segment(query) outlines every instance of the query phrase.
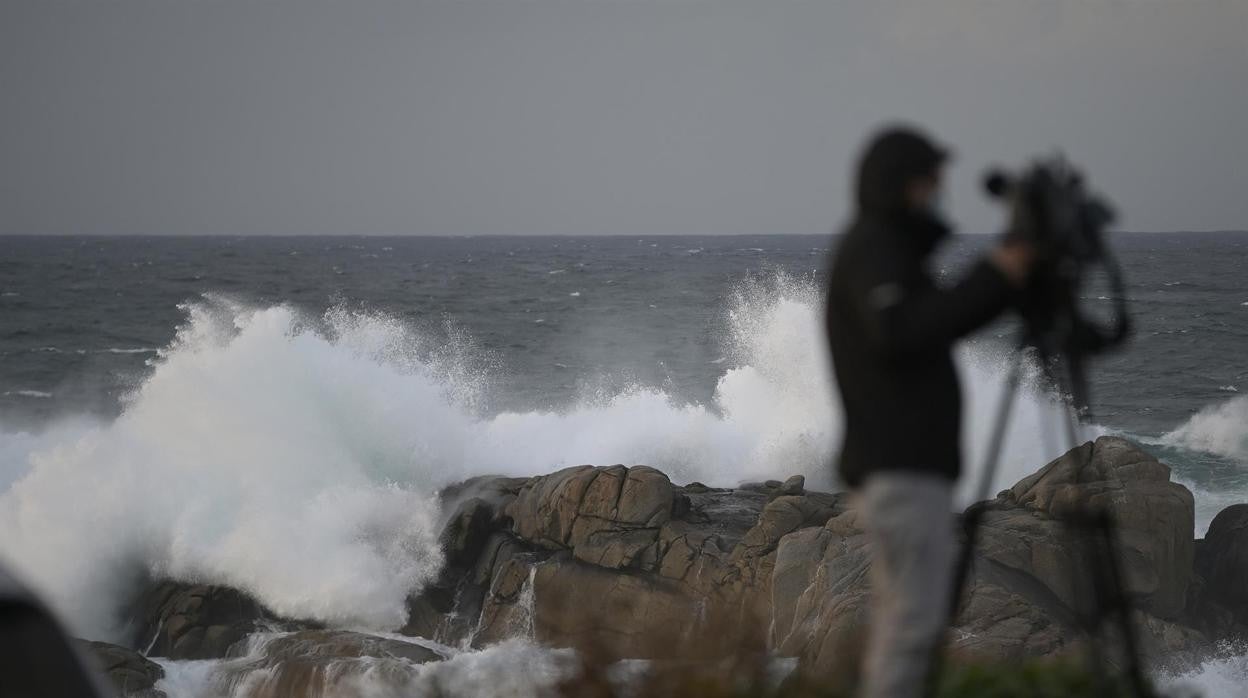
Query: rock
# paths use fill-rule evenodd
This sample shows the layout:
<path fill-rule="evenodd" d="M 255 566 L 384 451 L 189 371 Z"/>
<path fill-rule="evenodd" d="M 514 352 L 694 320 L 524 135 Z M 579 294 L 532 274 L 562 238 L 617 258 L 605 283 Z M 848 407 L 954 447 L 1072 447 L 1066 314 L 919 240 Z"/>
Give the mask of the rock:
<path fill-rule="evenodd" d="M 779 655 L 799 657 L 809 674 L 831 675 L 834 666 L 853 661 L 858 654 L 867 620 L 869 589 L 867 577 L 870 563 L 870 553 L 866 537 L 857 523 L 857 511 L 847 511 L 816 528 L 804 528 L 783 537 L 778 545 L 771 588 L 773 620 L 771 641 Z"/>
<path fill-rule="evenodd" d="M 450 645 L 460 644 L 475 629 L 486 589 L 490 580 L 488 572 L 479 570 L 482 564 L 492 565 L 497 561 L 500 547 L 514 543 L 514 537 L 502 534 L 511 526 L 511 519 L 504 512 L 529 479 L 482 477 L 443 490 L 441 496 L 450 511 L 440 537 L 445 563 L 437 579 L 408 601 L 409 621 L 399 632 L 403 634 L 428 638 Z"/>
<path fill-rule="evenodd" d="M 842 495 L 818 494 L 769 497 L 768 492 L 695 487 L 675 488 L 657 470 L 616 466 L 602 469 L 574 468 L 530 481 L 511 507 L 516 544 L 534 546 L 495 565 L 474 644 L 486 644 L 515 633 L 528 634 L 543 642 L 577 647 L 606 658 L 686 656 L 720 656 L 752 635 L 765 637 L 770 614 L 769 603 L 773 560 L 781 537 L 802 527 L 820 526 L 841 507 Z M 585 536 L 583 526 L 595 529 Z"/>
<path fill-rule="evenodd" d="M 365 695 L 357 679 L 367 674 L 371 686 L 382 685 L 392 688 L 397 695 L 418 676 L 417 665 L 443 659 L 442 655 L 418 644 L 355 632 L 336 630 L 303 630 L 253 640 L 246 655 L 224 663 L 219 668 L 225 683 L 243 687 L 245 698 L 284 698 L 288 696 L 348 696 Z"/>
<path fill-rule="evenodd" d="M 1136 610 L 1131 615 L 1140 645 L 1140 653 L 1147 667 L 1153 669 L 1164 668 L 1172 672 L 1186 672 L 1197 668 L 1208 659 L 1214 645 L 1205 634 L 1188 625 L 1167 621 Z"/>
<path fill-rule="evenodd" d="M 779 489 L 778 496 L 795 496 L 804 494 L 805 477 L 801 475 L 794 475 L 784 481 Z"/>
<path fill-rule="evenodd" d="M 569 549 L 575 557 L 598 566 L 614 568 L 654 568 L 658 561 L 656 544 L 660 527 L 671 519 L 675 491 L 665 474 L 644 466 L 628 467 L 617 465 L 603 468 L 584 466 L 565 469 L 530 481 L 507 508 L 516 535 L 531 543 L 552 549 Z"/>
<path fill-rule="evenodd" d="M 165 672 L 161 666 L 132 650 L 103 642 L 79 640 L 79 645 L 89 662 L 104 675 L 122 698 L 165 698 L 167 694 L 154 688 L 156 682 L 164 677 Z"/>
<path fill-rule="evenodd" d="M 670 657 L 680 649 L 682 657 L 688 655 L 701 622 L 699 601 L 675 583 L 651 575 L 625 574 L 582 562 L 565 553 L 543 560 L 512 558 L 499 570 L 482 615 L 482 626 L 476 642 L 483 645 L 518 635 L 556 646 L 574 646 L 596 656 L 652 659 Z"/>
<path fill-rule="evenodd" d="M 782 496 L 769 501 L 763 509 L 754 525 L 744 535 L 735 553 L 738 557 L 751 556 L 757 558 L 775 550 L 782 538 L 786 535 L 800 528 L 821 526 L 836 513 L 836 502 L 801 496 Z"/>
<path fill-rule="evenodd" d="M 984 505 L 970 589 L 953 645 L 994 660 L 1078 650 L 1084 643 L 1079 618 L 1096 612 L 1090 556 L 1099 554 L 1094 533 L 1066 525 L 1083 511 L 1105 510 L 1114 522 L 1124 589 L 1136 610 L 1135 625 L 1143 655 L 1153 664 L 1184 664 L 1208 647 L 1208 640 L 1197 629 L 1172 622 L 1186 619 L 1188 588 L 1192 581 L 1194 501 L 1188 489 L 1169 480 L 1169 468 L 1124 439 L 1105 436 L 1070 451 Z"/>
<path fill-rule="evenodd" d="M 800 657 L 807 673 L 828 677 L 861 652 L 868 620 L 870 545 L 858 519 L 858 513 L 851 510 L 832 518 L 821 528 L 805 528 L 783 538 L 777 556 L 772 586 L 774 645 L 779 654 Z M 1062 648 L 1064 632 L 1057 621 L 1050 617 L 1057 607 L 1027 594 L 1037 586 L 1018 588 L 991 566 L 979 565 L 969 581 L 970 595 L 960 623 L 951 631 L 951 646 L 954 652 L 986 659 L 1014 661 L 1029 656 L 1041 656 Z"/>
<path fill-rule="evenodd" d="M 1071 608 L 1077 605 L 1072 571 L 1082 569 L 1078 559 L 1083 551 L 1062 541 L 1063 523 L 1083 507 L 1106 510 L 1115 522 L 1125 589 L 1140 609 L 1163 619 L 1177 619 L 1184 610 L 1194 557 L 1194 498 L 1186 488 L 1170 481 L 1170 468 L 1120 437 L 1102 437 L 1076 448 L 1019 482 L 999 498 L 999 503 L 1015 506 L 997 508 L 985 520 L 985 543 L 994 559 L 1038 578 Z"/>
<path fill-rule="evenodd" d="M 473 497 L 460 503 L 454 514 L 440 536 L 440 541 L 444 554 L 444 568 L 455 570 L 467 568 L 474 564 L 495 526 L 497 515 L 495 508 L 481 498 Z"/>
<path fill-rule="evenodd" d="M 134 620 L 138 628 L 135 646 L 145 650 L 147 655 L 175 659 L 198 659 L 225 657 L 231 646 L 254 631 L 258 621 L 278 621 L 275 616 L 246 594 L 226 587 L 188 584 L 166 581 L 158 584 L 133 606 Z"/>
<path fill-rule="evenodd" d="M 477 478 L 442 491 L 446 515 L 441 541 L 446 564 L 438 579 L 409 601 L 410 623 L 402 631 L 456 646 L 482 646 L 517 636 L 578 650 L 605 662 L 627 658 L 698 661 L 763 650 L 800 659 L 805 673 L 828 675 L 849 664 L 861 649 L 869 604 L 870 545 L 849 495 L 808 492 L 801 476 L 726 489 L 695 483 L 679 488 L 652 467 L 580 466 L 533 478 Z M 1190 492 L 1169 480 L 1169 468 L 1121 438 L 1105 437 L 1072 450 L 988 502 L 979 503 L 983 523 L 961 611 L 949 638 L 952 651 L 962 656 L 1004 661 L 1074 653 L 1087 646 L 1079 615 L 1086 610 L 1088 555 L 1093 539 L 1066 526 L 1085 505 L 1108 511 L 1117 523 L 1122 567 L 1142 652 L 1150 666 L 1196 661 L 1248 615 L 1248 506 L 1223 511 L 1198 547 L 1191 536 L 1195 508 Z M 156 655 L 185 658 L 239 654 L 240 640 L 260 622 L 279 620 L 246 596 L 227 589 L 164 584 L 147 597 L 139 617 L 140 638 Z M 402 679 L 412 662 L 387 644 L 305 628 L 264 649 L 259 665 L 275 677 L 266 695 L 308 689 L 338 671 L 352 672 L 367 657 Z"/>
<path fill-rule="evenodd" d="M 1151 662 L 1188 661 L 1210 645 L 1206 637 L 1193 628 L 1169 621 L 1183 614 L 1193 551 L 1190 533 L 1195 510 L 1191 496 L 1182 486 L 1169 482 L 1169 469 L 1122 439 L 1103 438 L 1076 448 L 984 506 L 982 527 L 962 609 L 949 640 L 952 652 L 985 660 L 1008 661 L 1077 651 L 1084 643 L 1076 612 L 1087 596 L 1082 571 L 1087 570 L 1086 541 L 1072 538 L 1064 523 L 1082 501 L 1109 509 L 1118 523 L 1127 588 L 1140 610 L 1134 618 L 1143 653 Z M 817 674 L 828 671 L 860 648 L 868 601 L 869 545 L 852 510 L 832 516 L 822 528 L 803 528 L 782 536 L 774 565 L 771 608 L 774 646 L 780 654 L 801 657 L 808 671 Z"/>
<path fill-rule="evenodd" d="M 1197 568 L 1201 575 L 1204 587 L 1199 595 L 1205 615 L 1217 612 L 1221 617 L 1210 622 L 1239 638 L 1248 636 L 1248 554 L 1248 504 L 1237 504 L 1224 509 L 1215 516 L 1201 545 Z"/>
<path fill-rule="evenodd" d="M 443 570 L 460 571 L 474 566 L 490 534 L 511 524 L 504 511 L 529 479 L 491 476 L 480 476 L 443 489 L 439 494 L 444 511 L 449 512 L 440 535 L 440 541 L 445 560 Z"/>

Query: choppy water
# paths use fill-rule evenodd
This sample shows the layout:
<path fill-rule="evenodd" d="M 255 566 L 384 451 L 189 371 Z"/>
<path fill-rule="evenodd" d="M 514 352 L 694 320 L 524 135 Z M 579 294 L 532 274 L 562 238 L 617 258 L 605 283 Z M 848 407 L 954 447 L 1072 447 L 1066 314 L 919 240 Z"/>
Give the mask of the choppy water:
<path fill-rule="evenodd" d="M 0 551 L 85 634 L 105 638 L 114 630 L 114 602 L 137 570 L 215 581 L 246 589 L 280 612 L 383 630 L 401 625 L 404 596 L 437 571 L 435 489 L 479 472 L 531 474 L 574 463 L 649 463 L 681 479 L 725 484 L 802 472 L 817 486 L 834 486 L 827 467 L 840 426 L 820 335 L 820 286 L 830 238 L 806 236 L 624 238 L 0 238 L 0 530 Z M 1099 361 L 1092 376 L 1099 428 L 1129 433 L 1149 444 L 1198 495 L 1197 534 L 1223 505 L 1248 499 L 1248 395 L 1248 285 L 1244 281 L 1248 234 L 1118 235 L 1137 323 L 1136 337 L 1124 353 Z M 973 461 L 988 431 L 1012 331 L 1006 323 L 981 332 L 961 354 L 969 394 L 967 446 Z M 1034 385 L 1022 405 L 999 484 L 1006 486 L 1062 450 L 1054 407 Z M 983 241 L 964 239 L 954 244 L 940 266 L 959 269 Z"/>

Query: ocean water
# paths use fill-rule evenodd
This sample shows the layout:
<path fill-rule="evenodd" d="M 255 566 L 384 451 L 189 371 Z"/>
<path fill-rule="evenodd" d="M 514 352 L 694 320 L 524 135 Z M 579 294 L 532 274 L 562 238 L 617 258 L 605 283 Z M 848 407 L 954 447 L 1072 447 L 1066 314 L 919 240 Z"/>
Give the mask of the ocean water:
<path fill-rule="evenodd" d="M 830 236 L 751 237 L 201 238 L 0 237 L 0 556 L 40 590 L 81 635 L 103 639 L 117 636 L 117 602 L 142 574 L 226 583 L 247 590 L 281 613 L 384 632 L 403 624 L 403 598 L 437 572 L 438 487 L 480 473 L 533 474 L 576 463 L 647 463 L 678 480 L 723 484 L 804 473 L 813 487 L 836 487 L 829 465 L 841 424 L 821 333 L 821 292 Z M 1248 394 L 1248 233 L 1117 235 L 1114 240 L 1127 277 L 1137 331 L 1127 348 L 1093 365 L 1094 422 L 1083 433 L 1121 432 L 1145 442 L 1197 496 L 1197 536 L 1221 507 L 1248 500 Z M 966 501 L 1010 356 L 1014 327 L 1007 320 L 982 331 L 959 351 L 968 400 Z M 1008 486 L 1065 449 L 1059 413 L 1043 385 L 1031 380 L 1011 428 L 996 487 Z M 1243 680 L 1244 662 L 1229 660 L 1183 679 L 1211 689 Z M 937 262 L 943 273 L 956 274 L 987 241 L 971 237 L 955 240 Z M 191 687 L 211 666 L 173 666 L 179 695 L 207 695 Z M 447 668 L 508 661 L 496 653 L 458 655 Z M 1095 286 L 1085 301 L 1094 310 L 1109 306 Z"/>

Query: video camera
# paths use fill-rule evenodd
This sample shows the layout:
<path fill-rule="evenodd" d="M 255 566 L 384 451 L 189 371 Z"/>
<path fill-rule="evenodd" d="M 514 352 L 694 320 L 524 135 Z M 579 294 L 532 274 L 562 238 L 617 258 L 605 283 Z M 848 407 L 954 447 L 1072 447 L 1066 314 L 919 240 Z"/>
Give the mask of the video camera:
<path fill-rule="evenodd" d="M 1033 244 L 1037 256 L 1020 303 L 1023 331 L 990 436 L 975 501 L 987 502 L 997 472 L 1010 414 L 1020 384 L 1024 354 L 1034 349 L 1047 378 L 1059 389 L 1059 396 L 1073 408 L 1067 411 L 1067 436 L 1071 449 L 1081 442 L 1076 418 L 1090 418 L 1084 359 L 1123 343 L 1130 331 L 1125 289 L 1119 266 L 1105 243 L 1105 230 L 1115 217 L 1109 204 L 1086 190 L 1082 176 L 1061 157 L 1036 161 L 1016 177 L 994 170 L 984 179 L 988 194 L 1011 205 L 1007 237 Z M 1116 526 L 1108 511 L 1084 504 L 1064 518 L 1065 525 L 1091 540 L 1086 564 L 1071 566 L 1072 588 L 1082 588 L 1077 580 L 1086 574 L 1093 580 L 1090 612 L 1076 614 L 1090 637 L 1086 647 L 1094 666 L 1106 671 L 1101 684 L 1108 687 L 1109 670 L 1100 647 L 1111 637 L 1107 623 L 1113 623 L 1122 644 L 1126 672 L 1136 697 L 1151 698 L 1153 694 L 1140 661 L 1130 599 L 1124 590 Z M 965 543 L 955 571 L 950 624 L 957 616 L 987 506 L 971 506 L 964 515 Z M 1098 270 L 1104 273 L 1114 316 L 1105 322 L 1093 319 L 1104 314 L 1088 312 L 1079 301 L 1089 296 L 1088 279 Z"/>
<path fill-rule="evenodd" d="M 1061 156 L 1035 161 L 1018 176 L 992 169 L 983 181 L 988 194 L 1011 205 L 1010 221 L 1007 236 L 1026 241 L 1036 248 L 1037 260 L 1020 304 L 1024 326 L 1023 344 L 1037 349 L 1042 363 L 1053 379 L 1053 364 L 1061 362 L 1066 366 L 1066 391 L 1076 410 L 1085 410 L 1089 403 L 1083 370 L 1083 359 L 1123 343 L 1131 331 L 1124 284 L 1119 266 L 1105 243 L 1105 228 L 1115 219 L 1111 205 L 1086 189 L 1082 175 Z M 1112 319 L 1100 323 L 1080 305 L 1091 273 L 1101 270 L 1108 285 L 1108 298 L 1112 303 Z"/>

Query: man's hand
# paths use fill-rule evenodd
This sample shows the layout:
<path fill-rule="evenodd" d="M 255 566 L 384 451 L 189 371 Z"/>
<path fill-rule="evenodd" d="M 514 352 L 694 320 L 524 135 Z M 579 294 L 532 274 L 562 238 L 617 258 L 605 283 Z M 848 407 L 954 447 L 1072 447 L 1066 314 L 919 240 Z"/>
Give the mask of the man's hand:
<path fill-rule="evenodd" d="M 989 257 L 989 261 L 1000 270 L 1010 283 L 1016 287 L 1023 287 L 1029 275 L 1036 255 L 1034 247 L 1031 243 L 1019 240 L 1008 240 L 992 251 Z"/>

